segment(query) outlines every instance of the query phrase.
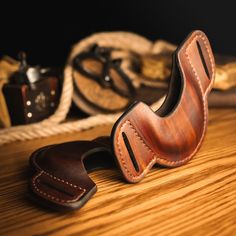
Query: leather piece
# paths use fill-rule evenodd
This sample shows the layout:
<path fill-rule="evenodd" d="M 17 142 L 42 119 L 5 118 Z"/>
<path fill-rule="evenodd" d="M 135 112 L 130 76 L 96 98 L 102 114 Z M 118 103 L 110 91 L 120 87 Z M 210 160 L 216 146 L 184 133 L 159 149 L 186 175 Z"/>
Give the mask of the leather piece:
<path fill-rule="evenodd" d="M 113 149 L 122 173 L 127 181 L 133 183 L 141 180 L 155 163 L 170 167 L 180 166 L 190 160 L 201 146 L 206 129 L 208 119 L 207 96 L 211 89 L 214 79 L 215 68 L 214 59 L 209 43 L 204 33 L 195 30 L 187 39 L 181 47 L 177 50 L 175 58 L 175 64 L 173 68 L 172 80 L 176 80 L 179 75 L 181 78 L 181 93 L 174 103 L 168 99 L 173 91 L 167 97 L 166 101 L 158 111 L 154 112 L 146 104 L 139 102 L 126 112 L 115 124 L 113 130 Z M 125 133 L 129 141 L 140 170 L 136 172 L 125 142 L 122 133 Z M 197 49 L 197 42 L 200 44 L 206 65 L 210 75 L 210 79 L 208 77 L 201 58 Z M 172 108 L 169 112 L 166 107 L 170 106 L 172 102 Z M 167 110 L 167 114 L 161 115 Z"/>
<path fill-rule="evenodd" d="M 58 209 L 69 210 L 79 208 L 89 199 L 94 195 L 97 190 L 97 188 L 95 184 L 89 177 L 83 163 L 84 159 L 95 153 L 99 156 L 99 153 L 105 155 L 111 155 L 110 144 L 110 139 L 105 137 L 89 141 L 70 142 L 44 147 L 33 153 L 30 158 L 30 164 L 36 172 L 30 182 L 30 188 L 36 197 L 48 206 Z"/>
<path fill-rule="evenodd" d="M 45 204 L 56 209 L 70 210 L 81 208 L 95 193 L 97 188 L 95 184 L 89 177 L 86 170 L 84 160 L 91 160 L 94 153 L 96 156 L 96 161 L 104 161 L 102 157 L 108 154 L 108 158 L 105 162 L 114 159 L 122 174 L 126 181 L 134 183 L 142 180 L 155 163 L 169 167 L 174 167 L 182 165 L 189 161 L 195 154 L 201 146 L 206 130 L 208 118 L 207 97 L 211 89 L 214 80 L 215 68 L 214 60 L 210 45 L 204 33 L 195 30 L 178 49 L 174 56 L 172 74 L 168 95 L 162 106 L 155 112 L 147 105 L 141 102 L 134 103 L 118 120 L 115 124 L 112 131 L 111 137 L 103 137 L 90 141 L 85 141 L 71 142 L 42 148 L 33 153 L 30 159 L 30 163 L 36 172 L 30 182 L 30 188 L 40 203 Z M 97 162 L 94 167 L 99 166 Z"/>

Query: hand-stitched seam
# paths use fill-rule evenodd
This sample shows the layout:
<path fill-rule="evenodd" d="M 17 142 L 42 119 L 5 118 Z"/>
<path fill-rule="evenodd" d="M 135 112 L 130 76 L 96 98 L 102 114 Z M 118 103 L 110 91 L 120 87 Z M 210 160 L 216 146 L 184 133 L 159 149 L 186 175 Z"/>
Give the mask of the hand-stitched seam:
<path fill-rule="evenodd" d="M 212 74 L 212 78 L 214 78 L 214 67 L 213 62 L 210 51 L 207 45 L 207 43 L 205 39 L 205 37 L 198 33 L 198 35 L 197 33 L 188 44 L 186 47 L 185 51 L 185 55 L 187 59 L 190 64 L 192 70 L 196 78 L 200 88 L 202 96 L 203 107 L 204 115 L 204 126 L 202 136 L 198 144 L 192 154 L 181 160 L 175 161 L 170 161 L 164 158 L 157 157 L 157 160 L 162 160 L 166 162 L 171 164 L 174 163 L 178 164 L 186 161 L 190 159 L 196 152 L 197 149 L 198 151 L 199 146 L 201 143 L 204 136 L 204 134 L 206 130 L 206 119 L 207 121 L 206 114 L 207 114 L 206 107 L 206 99 L 205 95 L 210 90 L 211 86 L 208 87 L 205 94 L 204 95 L 203 89 L 200 80 L 192 63 L 190 59 L 190 58 L 186 52 L 189 47 L 196 38 L 199 37 L 202 39 L 207 50 L 210 61 Z M 210 82 L 213 83 L 213 80 Z"/>
<path fill-rule="evenodd" d="M 206 129 L 206 123 L 207 119 L 206 114 L 207 116 L 206 105 L 207 107 L 206 100 L 206 95 L 211 88 L 211 84 L 213 83 L 214 73 L 214 69 L 213 60 L 211 56 L 211 54 L 206 41 L 205 37 L 200 34 L 196 34 L 196 36 L 190 41 L 185 50 L 185 55 L 188 61 L 195 76 L 199 85 L 201 91 L 202 97 L 203 106 L 204 116 L 204 126 L 203 130 L 202 135 L 198 144 L 192 154 L 182 160 L 183 162 L 191 158 L 196 152 L 197 149 L 198 151 L 199 146 L 201 143 L 205 133 Z M 200 79 L 192 63 L 188 54 L 187 55 L 187 50 L 192 43 L 195 38 L 196 38 L 199 37 L 202 39 L 207 50 L 210 61 L 211 68 L 212 74 L 212 80 L 210 84 L 205 93 L 205 95 L 200 81 Z"/>
<path fill-rule="evenodd" d="M 156 159 L 155 153 L 153 152 L 151 148 L 149 148 L 142 138 L 138 133 L 135 128 L 129 120 L 126 120 L 120 127 L 118 134 L 118 137 L 117 142 L 119 154 L 121 161 L 126 171 L 132 179 L 138 179 L 146 170 L 146 169 L 150 168 L 151 163 Z M 134 176 L 129 170 L 127 167 L 127 166 L 122 154 L 121 147 L 119 140 L 121 130 L 123 127 L 123 126 L 127 124 L 132 128 L 136 137 L 140 140 L 142 144 L 148 151 L 152 153 L 153 157 L 150 161 L 149 163 L 143 171 L 138 175 Z"/>
<path fill-rule="evenodd" d="M 149 162 L 151 163 L 154 159 L 164 161 L 165 163 L 172 164 L 178 164 L 186 161 L 192 157 L 195 153 L 202 141 L 206 128 L 206 119 L 207 121 L 206 114 L 206 101 L 201 83 L 199 78 L 194 67 L 191 62 L 189 57 L 186 52 L 189 47 L 192 43 L 195 38 L 200 37 L 203 41 L 208 53 L 210 60 L 212 74 L 212 78 L 214 78 L 214 67 L 213 62 L 210 51 L 207 45 L 205 38 L 200 34 L 196 34 L 188 44 L 186 47 L 185 51 L 185 55 L 190 64 L 192 70 L 196 78 L 200 88 L 202 95 L 203 106 L 204 112 L 204 126 L 202 136 L 198 144 L 192 154 L 185 158 L 181 160 L 175 161 L 170 161 L 164 158 L 159 158 L 161 157 L 156 156 L 152 149 L 145 143 L 143 139 L 138 133 L 134 127 L 129 120 L 126 120 L 121 126 L 118 132 L 118 136 L 117 141 L 120 158 L 127 173 L 134 179 L 138 178 L 143 172 L 145 172 L 149 165 L 145 168 L 141 174 L 137 176 L 135 176 L 128 170 L 125 162 L 122 157 L 122 154 L 120 145 L 119 140 L 120 134 L 122 127 L 127 123 L 125 122 L 129 122 L 135 132 L 136 135 L 149 150 L 153 153 L 154 153 L 155 158 L 154 158 Z M 210 85 L 206 91 L 206 95 L 209 90 L 210 90 L 211 86 Z M 213 79 L 212 82 L 210 83 L 213 83 Z"/>
<path fill-rule="evenodd" d="M 54 176 L 42 170 L 38 175 L 34 176 L 33 181 L 33 185 L 36 190 L 36 191 L 45 196 L 46 196 L 51 199 L 58 202 L 65 203 L 73 202 L 80 198 L 84 193 L 86 190 L 74 184 L 70 183 L 69 182 Z M 49 194 L 44 191 L 40 190 L 35 183 L 37 178 L 41 176 L 43 174 L 45 174 L 54 179 L 56 179 L 56 180 L 66 184 L 74 188 L 77 188 L 81 190 L 82 192 L 81 194 L 77 195 L 75 199 L 70 200 L 66 200 L 58 198 Z"/>
<path fill-rule="evenodd" d="M 193 65 L 188 54 L 187 55 L 187 50 L 192 43 L 195 38 L 200 37 L 202 39 L 208 54 L 209 60 L 210 58 L 210 63 L 211 67 L 212 77 L 214 77 L 214 68 L 213 70 L 214 66 L 213 59 L 212 60 L 211 54 L 206 41 L 205 37 L 200 34 L 197 34 L 189 43 L 186 47 L 185 54 L 185 55 L 189 62 L 192 70 L 196 78 L 202 93 L 203 97 L 204 97 L 205 94 L 204 93 L 200 80 L 199 76 L 197 74 L 196 70 Z M 211 87 L 210 85 L 209 88 L 205 91 L 207 92 Z M 205 99 L 203 102 L 205 103 Z M 212 84 L 212 81 L 211 82 Z"/>

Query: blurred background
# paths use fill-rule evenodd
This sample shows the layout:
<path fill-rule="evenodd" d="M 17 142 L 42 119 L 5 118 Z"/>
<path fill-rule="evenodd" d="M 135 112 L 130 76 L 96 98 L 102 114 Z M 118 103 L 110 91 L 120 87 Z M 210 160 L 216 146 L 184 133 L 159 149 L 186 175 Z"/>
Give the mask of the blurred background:
<path fill-rule="evenodd" d="M 212 44 L 213 50 L 218 53 L 229 55 L 236 55 L 236 40 L 235 25 L 236 21 L 235 10 L 235 1 L 189 1 L 185 0 L 169 1 L 158 1 L 150 0 L 140 1 L 136 0 L 122 1 L 94 1 L 88 1 L 64 2 L 58 1 L 53 4 L 39 2 L 27 3 L 23 1 L 19 3 L 11 3 L 7 6 L 2 7 L 1 15 L 2 21 L 1 27 L 0 48 L 0 53 L 9 55 L 15 58 L 20 50 L 24 50 L 27 54 L 31 64 L 40 64 L 44 66 L 64 66 L 67 57 L 72 45 L 81 39 L 95 32 L 104 31 L 115 31 L 119 30 L 135 32 L 153 40 L 161 38 L 177 44 L 193 29 L 200 29 L 206 32 Z"/>

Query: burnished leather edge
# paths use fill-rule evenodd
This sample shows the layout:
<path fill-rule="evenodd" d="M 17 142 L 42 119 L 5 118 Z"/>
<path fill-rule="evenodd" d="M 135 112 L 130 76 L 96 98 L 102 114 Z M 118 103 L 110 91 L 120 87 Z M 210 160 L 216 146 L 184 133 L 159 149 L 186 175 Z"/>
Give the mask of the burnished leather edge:
<path fill-rule="evenodd" d="M 96 185 L 88 192 L 83 188 L 67 181 L 56 176 L 52 175 L 41 168 L 37 163 L 37 157 L 40 153 L 41 152 L 51 147 L 56 146 L 54 145 L 50 145 L 40 148 L 32 153 L 29 159 L 29 163 L 31 167 L 34 171 L 34 173 L 29 182 L 29 189 L 31 193 L 31 199 L 36 202 L 41 204 L 48 208 L 59 211 L 69 211 L 79 209 L 97 192 L 97 187 Z M 73 199 L 69 200 L 59 199 L 54 196 L 52 196 L 46 192 L 41 190 L 38 187 L 36 182 L 42 175 L 46 175 L 50 178 L 61 182 L 73 187 L 75 187 L 81 190 Z"/>
<path fill-rule="evenodd" d="M 178 163 L 173 161 L 173 163 L 171 164 L 163 159 L 153 152 L 153 159 L 149 163 L 143 172 L 137 176 L 131 175 L 128 173 L 130 172 L 122 161 L 116 160 L 119 168 L 123 174 L 124 178 L 129 182 L 134 183 L 139 181 L 143 179 L 143 178 L 156 162 L 163 165 L 167 166 L 172 167 L 178 166 L 183 164 L 190 160 L 193 157 L 200 147 L 206 132 L 206 128 L 208 119 L 207 97 L 212 87 L 214 80 L 214 76 L 215 72 L 214 67 L 214 59 L 209 51 L 207 43 L 210 47 L 210 44 L 206 36 L 203 32 L 199 31 L 193 31 L 188 36 L 178 48 L 176 51 L 176 54 L 178 58 L 177 62 L 177 66 L 180 67 L 180 72 L 181 74 L 183 69 L 181 66 L 179 55 L 182 50 L 186 50 L 193 40 L 197 37 L 201 37 L 203 40 L 208 53 L 209 58 L 211 63 L 212 74 L 212 78 L 208 87 L 204 93 L 203 89 L 202 89 L 200 80 L 198 78 L 195 71 L 195 75 L 198 80 L 202 95 L 202 100 L 204 108 L 204 130 L 201 139 L 198 144 L 196 148 L 192 154 L 183 160 L 179 161 Z M 116 150 L 120 147 L 116 147 L 118 142 L 116 139 L 116 132 L 121 132 L 121 128 L 125 123 L 129 121 L 127 117 L 132 111 L 139 103 L 134 103 L 117 121 L 112 129 L 111 136 L 113 140 L 113 151 L 117 159 L 120 158 Z M 146 146 L 152 151 L 150 147 L 147 144 Z M 185 43 L 190 40 L 190 41 L 186 46 Z M 119 139 L 119 133 L 117 136 Z M 145 143 L 145 140 L 142 141 Z M 189 59 L 190 65 L 191 63 Z"/>

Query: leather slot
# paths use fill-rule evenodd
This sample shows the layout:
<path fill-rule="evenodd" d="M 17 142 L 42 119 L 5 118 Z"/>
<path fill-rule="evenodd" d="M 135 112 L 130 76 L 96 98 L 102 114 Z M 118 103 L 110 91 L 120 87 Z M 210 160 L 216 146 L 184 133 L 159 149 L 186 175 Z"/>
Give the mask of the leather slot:
<path fill-rule="evenodd" d="M 205 71 L 208 78 L 209 80 L 210 78 L 210 74 L 205 60 L 201 47 L 199 42 L 197 40 L 196 42 L 198 51 L 203 65 Z"/>
<path fill-rule="evenodd" d="M 122 136 L 127 149 L 130 156 L 130 158 L 136 171 L 139 172 L 139 167 L 134 154 L 128 139 L 127 135 L 123 132 L 122 131 Z"/>
<path fill-rule="evenodd" d="M 38 182 L 42 187 L 47 189 L 50 190 L 55 190 L 52 192 L 56 192 L 55 191 L 67 196 L 68 197 L 75 197 L 75 194 L 69 192 L 64 189 L 63 186 L 57 186 L 43 180 L 38 180 Z"/>

